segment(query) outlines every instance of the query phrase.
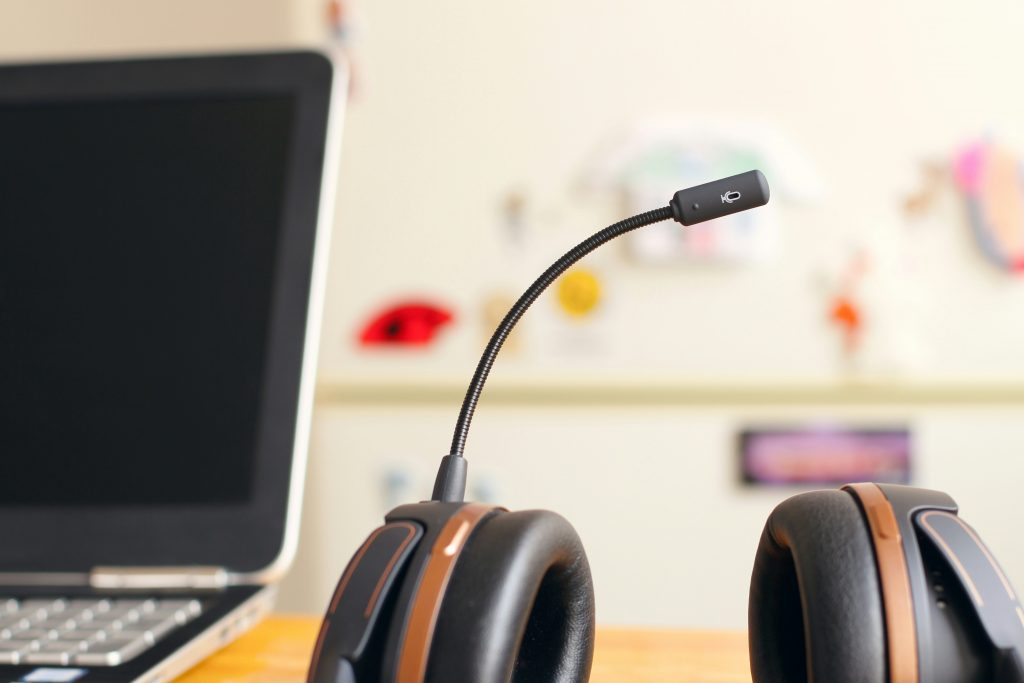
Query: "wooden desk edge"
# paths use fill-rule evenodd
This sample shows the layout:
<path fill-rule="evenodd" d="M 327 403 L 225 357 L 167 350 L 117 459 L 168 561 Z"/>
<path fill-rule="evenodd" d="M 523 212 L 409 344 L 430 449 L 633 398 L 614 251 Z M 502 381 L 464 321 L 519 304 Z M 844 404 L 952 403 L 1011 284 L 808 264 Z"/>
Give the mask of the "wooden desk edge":
<path fill-rule="evenodd" d="M 750 683 L 746 637 L 744 633 L 736 631 L 689 631 L 600 627 L 597 636 L 596 651 L 591 683 L 656 683 L 681 682 Z M 215 654 L 179 679 L 177 683 L 257 683 L 303 683 L 319 623 L 318 617 L 279 615 L 267 619 L 237 641 Z"/>

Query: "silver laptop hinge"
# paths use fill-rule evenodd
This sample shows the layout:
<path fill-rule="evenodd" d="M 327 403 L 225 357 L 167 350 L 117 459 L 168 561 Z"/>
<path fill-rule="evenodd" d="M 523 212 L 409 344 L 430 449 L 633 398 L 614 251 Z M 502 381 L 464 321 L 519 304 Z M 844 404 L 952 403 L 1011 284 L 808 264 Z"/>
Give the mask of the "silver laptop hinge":
<path fill-rule="evenodd" d="M 90 572 L 89 583 L 94 588 L 105 590 L 173 590 L 177 589 L 214 590 L 228 586 L 228 572 L 222 567 L 189 566 L 191 567 L 96 567 Z"/>

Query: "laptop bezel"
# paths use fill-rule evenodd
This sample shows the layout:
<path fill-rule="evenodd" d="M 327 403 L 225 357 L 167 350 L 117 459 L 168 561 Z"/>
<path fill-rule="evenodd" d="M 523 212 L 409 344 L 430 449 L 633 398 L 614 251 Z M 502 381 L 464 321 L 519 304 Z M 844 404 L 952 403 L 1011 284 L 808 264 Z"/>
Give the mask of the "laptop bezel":
<path fill-rule="evenodd" d="M 4 507 L 0 511 L 0 582 L 34 575 L 36 582 L 76 583 L 98 566 L 209 566 L 226 568 L 233 582 L 266 582 L 279 576 L 294 554 L 312 403 L 326 245 L 323 233 L 329 230 L 333 181 L 330 160 L 340 100 L 336 79 L 341 73 L 322 53 L 294 52 L 188 56 L 0 66 L 0 104 L 106 98 L 123 99 L 270 93 L 287 93 L 295 95 L 295 115 L 274 288 L 266 368 L 251 501 L 241 505 L 72 507 Z"/>

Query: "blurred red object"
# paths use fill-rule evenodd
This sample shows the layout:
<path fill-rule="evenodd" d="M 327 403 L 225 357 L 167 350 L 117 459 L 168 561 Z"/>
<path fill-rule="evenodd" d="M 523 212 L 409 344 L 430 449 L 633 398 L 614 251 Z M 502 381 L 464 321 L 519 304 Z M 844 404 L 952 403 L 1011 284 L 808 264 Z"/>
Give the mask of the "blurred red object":
<path fill-rule="evenodd" d="M 438 329 L 452 321 L 454 317 L 451 311 L 436 305 L 424 302 L 402 302 L 375 315 L 360 333 L 360 343 L 365 346 L 388 345 L 424 346 L 433 342 Z"/>
<path fill-rule="evenodd" d="M 844 343 L 847 353 L 852 353 L 857 349 L 862 323 L 859 307 L 856 303 L 847 297 L 839 296 L 834 300 L 830 316 L 831 320 L 842 328 L 844 335 Z"/>

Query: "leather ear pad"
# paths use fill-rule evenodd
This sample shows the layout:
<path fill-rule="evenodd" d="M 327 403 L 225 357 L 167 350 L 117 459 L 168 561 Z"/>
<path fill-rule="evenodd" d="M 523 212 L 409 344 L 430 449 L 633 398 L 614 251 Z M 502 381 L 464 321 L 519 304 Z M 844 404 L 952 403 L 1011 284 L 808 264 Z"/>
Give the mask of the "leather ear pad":
<path fill-rule="evenodd" d="M 482 523 L 473 533 L 455 565 L 440 612 L 429 657 L 427 680 L 433 683 L 460 681 L 491 683 L 546 681 L 554 683 L 585 683 L 589 678 L 593 652 L 594 626 L 594 595 L 588 561 L 577 533 L 563 517 L 549 511 L 521 511 L 497 514 Z"/>
<path fill-rule="evenodd" d="M 785 501 L 774 510 L 764 529 L 754 564 L 749 601 L 749 638 L 752 676 L 756 683 L 797 683 L 804 681 L 823 683 L 881 683 L 887 680 L 887 651 L 882 600 L 872 541 L 858 503 L 846 491 L 832 490 L 802 494 Z"/>

